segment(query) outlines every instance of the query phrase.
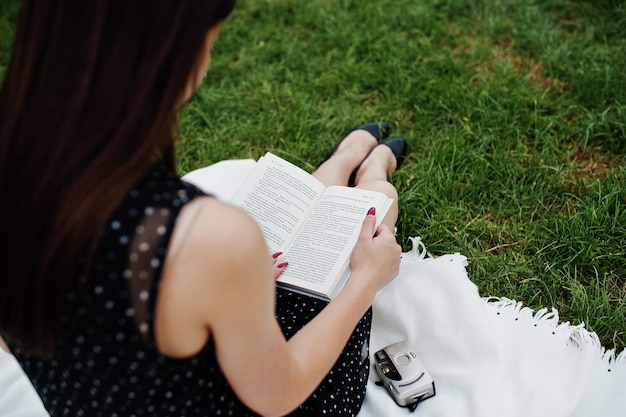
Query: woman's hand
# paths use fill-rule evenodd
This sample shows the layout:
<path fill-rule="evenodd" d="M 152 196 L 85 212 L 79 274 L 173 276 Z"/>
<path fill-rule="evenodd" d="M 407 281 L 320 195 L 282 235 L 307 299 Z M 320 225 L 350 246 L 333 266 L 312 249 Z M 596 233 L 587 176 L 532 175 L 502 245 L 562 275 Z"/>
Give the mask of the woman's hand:
<path fill-rule="evenodd" d="M 398 275 L 401 255 L 401 248 L 398 244 L 393 234 L 387 226 L 382 224 L 375 230 L 376 217 L 375 210 L 371 209 L 364 221 L 360 235 L 351 257 L 351 264 L 352 276 L 348 282 L 354 281 L 354 284 L 365 285 L 375 293 L 390 282 Z"/>
<path fill-rule="evenodd" d="M 285 267 L 288 266 L 288 262 L 283 261 L 281 258 L 282 252 L 276 252 L 270 256 L 272 262 L 272 266 L 273 274 L 275 279 L 278 279 L 284 270 Z"/>

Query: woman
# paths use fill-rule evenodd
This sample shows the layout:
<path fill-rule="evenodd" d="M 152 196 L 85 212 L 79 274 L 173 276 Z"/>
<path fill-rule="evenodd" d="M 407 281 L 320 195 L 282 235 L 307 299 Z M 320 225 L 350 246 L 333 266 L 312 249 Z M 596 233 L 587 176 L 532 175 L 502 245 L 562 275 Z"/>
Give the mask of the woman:
<path fill-rule="evenodd" d="M 401 250 L 391 232 L 398 208 L 394 206 L 380 227 L 374 231 L 375 213 L 368 214 L 351 260 L 352 277 L 340 295 L 328 304 L 274 288 L 274 280 L 286 265 L 268 258 L 264 238 L 249 214 L 204 194 L 175 176 L 174 139 L 176 112 L 197 87 L 209 63 L 210 53 L 223 21 L 234 7 L 234 0 L 66 1 L 46 2 L 27 0 L 22 5 L 13 53 L 0 94 L 0 221 L 3 252 L 0 264 L 0 333 L 23 367 L 51 415 L 187 415 L 283 415 L 356 414 L 362 402 L 367 375 L 367 345 L 371 304 L 377 291 L 397 275 Z M 394 188 L 385 180 L 401 161 L 406 145 L 401 139 L 376 146 L 384 132 L 367 125 L 352 131 L 314 174 L 326 184 L 346 184 L 352 173 L 356 186 L 382 191 L 397 199 Z"/>

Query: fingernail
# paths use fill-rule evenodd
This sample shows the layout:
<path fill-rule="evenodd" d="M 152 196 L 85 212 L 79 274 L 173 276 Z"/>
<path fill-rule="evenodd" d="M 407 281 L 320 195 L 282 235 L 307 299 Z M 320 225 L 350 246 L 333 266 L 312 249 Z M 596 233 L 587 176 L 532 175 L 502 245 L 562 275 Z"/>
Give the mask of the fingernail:
<path fill-rule="evenodd" d="M 370 208 L 367 214 L 368 215 L 374 215 L 376 214 L 376 210 L 375 207 L 371 207 L 373 208 Z"/>
<path fill-rule="evenodd" d="M 275 259 L 279 257 L 281 255 L 282 255 L 283 252 L 277 252 L 271 255 L 271 257 Z"/>
<path fill-rule="evenodd" d="M 281 269 L 286 267 L 287 265 L 288 267 L 288 262 L 283 262 L 279 264 L 278 263 L 277 268 Z"/>

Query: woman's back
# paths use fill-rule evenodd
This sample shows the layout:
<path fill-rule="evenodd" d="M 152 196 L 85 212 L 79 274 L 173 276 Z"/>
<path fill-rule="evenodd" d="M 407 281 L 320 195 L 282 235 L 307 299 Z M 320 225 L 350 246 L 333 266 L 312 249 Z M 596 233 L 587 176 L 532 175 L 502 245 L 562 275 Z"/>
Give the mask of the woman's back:
<path fill-rule="evenodd" d="M 200 191 L 182 181 L 160 162 L 149 174 L 134 187 L 112 216 L 102 236 L 93 266 L 93 272 L 82 295 L 76 292 L 69 294 L 70 315 L 66 315 L 64 329 L 72 329 L 58 345 L 51 357 L 15 353 L 40 395 L 43 402 L 52 415 L 92 416 L 103 415 L 176 415 L 197 416 L 214 415 L 218 410 L 233 411 L 237 415 L 246 415 L 245 407 L 236 399 L 218 368 L 212 343 L 208 343 L 201 352 L 186 359 L 174 359 L 163 356 L 156 347 L 154 333 L 155 302 L 169 242 L 178 214 L 186 203 L 201 195 Z"/>

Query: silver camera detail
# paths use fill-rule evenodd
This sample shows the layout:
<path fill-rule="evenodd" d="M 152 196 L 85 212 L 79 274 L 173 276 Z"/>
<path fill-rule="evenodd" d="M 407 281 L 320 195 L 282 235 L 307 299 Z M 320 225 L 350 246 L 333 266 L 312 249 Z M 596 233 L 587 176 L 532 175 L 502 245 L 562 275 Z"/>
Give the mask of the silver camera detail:
<path fill-rule="evenodd" d="M 405 340 L 390 345 L 374 353 L 374 366 L 381 381 L 377 384 L 385 387 L 398 405 L 408 407 L 413 412 L 420 402 L 435 395 L 435 386 L 434 381 L 415 351 Z"/>

